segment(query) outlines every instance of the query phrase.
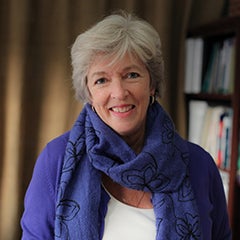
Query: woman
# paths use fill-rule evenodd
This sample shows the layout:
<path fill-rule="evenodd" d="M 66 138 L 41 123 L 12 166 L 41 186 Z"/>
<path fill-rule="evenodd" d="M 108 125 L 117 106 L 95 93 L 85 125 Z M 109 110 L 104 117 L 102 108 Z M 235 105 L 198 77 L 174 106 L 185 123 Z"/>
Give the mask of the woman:
<path fill-rule="evenodd" d="M 25 197 L 25 209 L 22 219 L 23 239 L 78 239 L 89 240 L 102 239 L 106 240 L 129 239 L 134 240 L 149 239 L 191 239 L 218 240 L 231 238 L 224 193 L 218 170 L 209 154 L 199 147 L 182 139 L 176 132 L 169 116 L 155 99 L 161 97 L 163 86 L 163 63 L 159 36 L 152 26 L 138 18 L 126 13 L 109 15 L 87 31 L 79 35 L 72 48 L 73 82 L 78 99 L 86 103 L 75 124 L 70 131 L 50 142 L 40 155 L 36 164 L 33 176 Z"/>

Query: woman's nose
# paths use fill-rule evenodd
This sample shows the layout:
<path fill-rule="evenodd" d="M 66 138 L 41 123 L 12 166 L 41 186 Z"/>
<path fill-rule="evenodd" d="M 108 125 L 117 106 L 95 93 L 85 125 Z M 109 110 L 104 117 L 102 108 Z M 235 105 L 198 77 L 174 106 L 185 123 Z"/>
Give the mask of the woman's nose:
<path fill-rule="evenodd" d="M 128 90 L 126 84 L 125 85 L 122 79 L 114 79 L 112 82 L 111 97 L 116 99 L 123 100 L 127 97 L 129 93 L 128 94 Z"/>

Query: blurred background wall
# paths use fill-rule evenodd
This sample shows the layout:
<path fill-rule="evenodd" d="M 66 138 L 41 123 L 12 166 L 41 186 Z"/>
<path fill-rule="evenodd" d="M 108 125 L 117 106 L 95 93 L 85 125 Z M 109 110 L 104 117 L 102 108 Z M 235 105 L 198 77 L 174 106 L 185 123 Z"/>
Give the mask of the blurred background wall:
<path fill-rule="evenodd" d="M 180 134 L 185 135 L 185 113 L 183 93 L 184 59 L 184 39 L 188 28 L 219 18 L 223 15 L 225 4 L 223 0 L 125 0 L 37 0 L 0 0 L 0 240 L 13 240 L 20 239 L 21 233 L 19 222 L 23 209 L 23 201 L 25 192 L 31 177 L 34 164 L 39 153 L 48 141 L 66 131 L 70 128 L 81 109 L 81 104 L 75 101 L 71 83 L 70 48 L 77 35 L 89 27 L 105 15 L 110 13 L 114 10 L 123 9 L 131 11 L 150 22 L 157 30 L 161 37 L 166 67 L 165 77 L 167 84 L 167 88 L 161 103 L 172 117 Z"/>

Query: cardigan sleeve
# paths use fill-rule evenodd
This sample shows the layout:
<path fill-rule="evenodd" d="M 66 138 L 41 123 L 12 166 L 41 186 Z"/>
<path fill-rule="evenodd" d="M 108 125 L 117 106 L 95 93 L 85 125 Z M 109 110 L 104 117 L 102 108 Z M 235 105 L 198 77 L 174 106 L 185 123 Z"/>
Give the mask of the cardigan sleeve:
<path fill-rule="evenodd" d="M 31 180 L 25 195 L 24 204 L 24 212 L 21 220 L 22 234 L 22 240 L 32 240 L 30 239 L 38 240 L 47 239 L 49 240 L 54 239 L 54 230 L 55 208 L 56 193 L 59 177 L 60 170 L 62 165 L 63 159 L 66 143 L 67 135 L 63 135 L 49 143 L 41 153 L 38 158 L 36 162 Z"/>
<path fill-rule="evenodd" d="M 231 231 L 229 223 L 226 200 L 223 186 L 219 171 L 215 163 L 210 154 L 195 144 L 189 143 L 190 159 L 190 177 L 193 188 L 196 198 L 197 204 L 198 204 L 201 221 L 203 236 L 204 239 L 219 240 L 231 240 Z"/>
<path fill-rule="evenodd" d="M 212 202 L 213 206 L 212 215 L 211 214 L 213 221 L 213 239 L 220 240 L 226 240 L 231 239 L 231 234 L 228 215 L 227 208 L 226 200 L 223 186 L 221 178 L 218 170 L 214 163 L 212 162 L 213 167 L 212 168 L 212 178 L 210 182 L 211 191 L 210 194 L 210 198 Z"/>

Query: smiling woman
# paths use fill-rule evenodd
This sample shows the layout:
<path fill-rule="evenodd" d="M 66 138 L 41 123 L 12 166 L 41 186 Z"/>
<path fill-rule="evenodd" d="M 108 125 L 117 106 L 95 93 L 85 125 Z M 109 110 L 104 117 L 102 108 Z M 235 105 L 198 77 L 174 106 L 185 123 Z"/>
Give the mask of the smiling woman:
<path fill-rule="evenodd" d="M 170 117 L 156 100 L 161 94 L 163 83 L 163 63 L 160 39 L 155 29 L 145 21 L 125 12 L 108 16 L 88 30 L 78 36 L 72 48 L 73 81 L 77 98 L 83 101 L 85 105 L 71 130 L 50 142 L 39 156 L 25 199 L 25 209 L 22 219 L 23 239 L 68 239 L 97 240 L 101 239 L 152 240 L 178 239 L 231 240 L 231 232 L 229 226 L 224 192 L 218 170 L 209 154 L 199 147 L 185 140 L 179 136 Z"/>

